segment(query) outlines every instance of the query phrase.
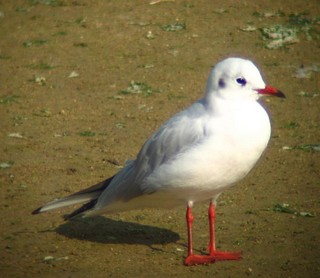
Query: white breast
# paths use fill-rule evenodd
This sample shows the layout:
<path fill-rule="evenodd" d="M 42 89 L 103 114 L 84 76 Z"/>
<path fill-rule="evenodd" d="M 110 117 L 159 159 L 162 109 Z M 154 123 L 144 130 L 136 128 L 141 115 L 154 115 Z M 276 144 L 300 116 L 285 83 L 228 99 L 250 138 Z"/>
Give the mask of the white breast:
<path fill-rule="evenodd" d="M 233 107 L 229 107 L 223 106 L 229 113 L 218 113 L 215 110 L 215 116 L 207 120 L 204 125 L 205 131 L 207 134 L 205 140 L 194 146 L 187 151 L 179 155 L 173 160 L 160 166 L 158 170 L 147 178 L 148 187 L 156 191 L 169 192 L 172 199 L 172 191 L 176 191 L 177 198 L 186 200 L 201 201 L 209 199 L 220 193 L 225 189 L 241 179 L 249 172 L 258 160 L 265 149 L 268 143 L 270 136 L 270 125 L 269 118 L 266 112 L 258 102 L 244 102 L 241 106 Z"/>

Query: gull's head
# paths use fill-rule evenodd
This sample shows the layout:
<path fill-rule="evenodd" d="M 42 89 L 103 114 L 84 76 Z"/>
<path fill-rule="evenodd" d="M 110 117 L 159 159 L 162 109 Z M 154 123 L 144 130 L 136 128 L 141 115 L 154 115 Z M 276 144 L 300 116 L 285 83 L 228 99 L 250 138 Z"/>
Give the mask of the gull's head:
<path fill-rule="evenodd" d="M 281 91 L 265 84 L 258 69 L 251 61 L 240 58 L 227 58 L 216 65 L 212 70 L 209 77 L 207 85 L 206 96 L 210 98 L 215 95 L 226 99 L 249 99 L 256 100 L 263 95 L 269 95 L 281 97 L 285 97 Z"/>

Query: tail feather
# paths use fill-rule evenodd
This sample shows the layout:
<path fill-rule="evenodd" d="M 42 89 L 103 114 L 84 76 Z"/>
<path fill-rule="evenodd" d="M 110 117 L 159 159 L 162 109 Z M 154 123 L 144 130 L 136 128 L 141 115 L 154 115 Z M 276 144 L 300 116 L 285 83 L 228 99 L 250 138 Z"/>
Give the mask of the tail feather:
<path fill-rule="evenodd" d="M 33 211 L 32 214 L 37 214 L 59 208 L 85 202 L 89 202 L 81 207 L 77 210 L 72 213 L 69 218 L 75 216 L 75 215 L 83 212 L 88 209 L 93 208 L 98 198 L 101 194 L 108 186 L 112 180 L 114 176 L 104 181 L 94 185 L 86 189 L 80 191 L 68 196 L 61 199 L 52 201 L 41 207 Z"/>
<path fill-rule="evenodd" d="M 98 199 L 94 199 L 89 202 L 83 205 L 82 206 L 71 213 L 67 215 L 64 216 L 64 219 L 67 220 L 68 220 L 81 214 L 86 211 L 90 210 L 90 209 L 94 208 L 95 204 L 96 206 L 97 200 Z"/>

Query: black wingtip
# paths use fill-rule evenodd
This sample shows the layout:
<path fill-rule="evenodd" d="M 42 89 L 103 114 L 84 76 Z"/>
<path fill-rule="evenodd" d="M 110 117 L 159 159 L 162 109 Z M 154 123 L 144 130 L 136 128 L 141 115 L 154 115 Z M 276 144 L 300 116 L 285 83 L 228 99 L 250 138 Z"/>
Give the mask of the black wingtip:
<path fill-rule="evenodd" d="M 42 207 L 39 207 L 39 208 L 33 211 L 32 210 L 32 215 L 35 215 L 41 213 L 41 211 Z"/>
<path fill-rule="evenodd" d="M 93 208 L 97 202 L 97 199 L 94 199 L 87 203 L 82 206 L 74 211 L 70 214 L 64 216 L 64 221 L 69 220 L 73 218 L 75 218 L 83 214 L 83 212 L 87 211 Z"/>

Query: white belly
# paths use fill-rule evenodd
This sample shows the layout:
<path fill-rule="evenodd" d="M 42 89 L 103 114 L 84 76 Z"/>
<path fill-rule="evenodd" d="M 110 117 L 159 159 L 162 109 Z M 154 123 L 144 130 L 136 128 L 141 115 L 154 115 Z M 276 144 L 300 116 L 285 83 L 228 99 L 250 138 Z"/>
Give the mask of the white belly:
<path fill-rule="evenodd" d="M 224 123 L 229 125 L 227 129 L 223 126 L 218 126 L 214 121 L 208 127 L 208 137 L 202 142 L 194 146 L 184 153 L 180 154 L 173 160 L 160 166 L 155 173 L 151 174 L 145 181 L 151 191 L 159 191 L 165 194 L 168 190 L 168 197 L 188 201 L 202 201 L 210 199 L 246 176 L 256 163 L 267 146 L 270 136 L 270 124 L 268 116 L 262 107 L 255 105 L 258 111 L 254 111 L 255 118 L 247 119 L 240 118 L 236 121 L 230 118 L 230 124 L 225 119 Z"/>

